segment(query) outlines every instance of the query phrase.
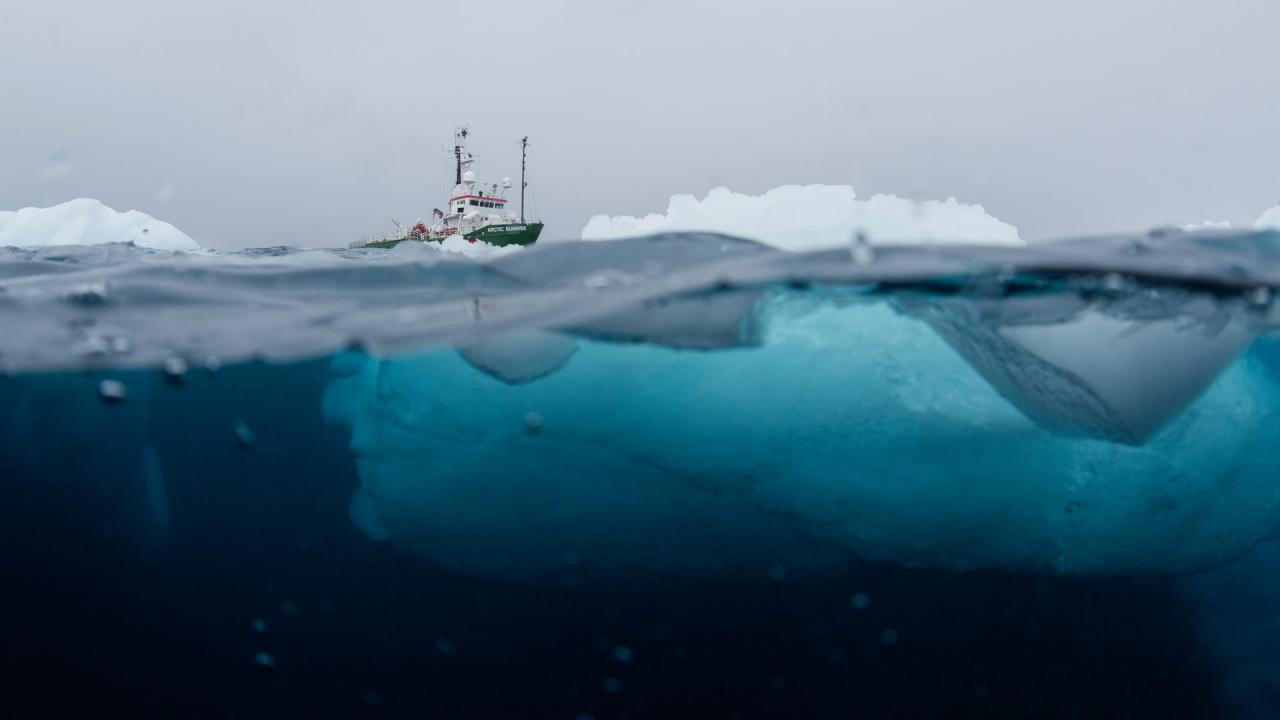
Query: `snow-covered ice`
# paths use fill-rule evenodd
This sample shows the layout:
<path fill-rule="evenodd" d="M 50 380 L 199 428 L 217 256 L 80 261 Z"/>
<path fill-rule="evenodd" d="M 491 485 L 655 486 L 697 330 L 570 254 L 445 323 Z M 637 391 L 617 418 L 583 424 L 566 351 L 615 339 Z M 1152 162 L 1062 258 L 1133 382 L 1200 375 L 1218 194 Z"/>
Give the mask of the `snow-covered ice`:
<path fill-rule="evenodd" d="M 859 233 L 871 244 L 892 244 L 925 242 L 948 243 L 958 242 L 1006 245 L 1022 244 L 1015 227 L 988 214 L 981 205 L 965 204 L 954 199 L 918 201 L 878 193 L 866 200 L 859 199 L 851 186 L 814 184 L 778 186 L 758 195 L 741 194 L 722 187 L 714 188 L 701 201 L 691 194 L 672 195 L 665 213 L 652 213 L 643 217 L 598 215 L 591 218 L 580 234 L 583 240 L 606 240 L 663 232 L 686 231 L 718 232 L 748 238 L 787 250 L 800 251 L 845 246 Z"/>
<path fill-rule="evenodd" d="M 28 207 L 13 211 L 0 211 L 0 246 L 29 247 L 131 243 L 141 247 L 163 250 L 193 250 L 201 248 L 199 244 L 172 225 L 135 210 L 120 213 L 96 199 L 80 198 L 47 208 Z"/>
<path fill-rule="evenodd" d="M 1280 230 L 1280 203 L 1267 210 L 1258 218 L 1254 224 L 1254 229 L 1261 230 Z"/>

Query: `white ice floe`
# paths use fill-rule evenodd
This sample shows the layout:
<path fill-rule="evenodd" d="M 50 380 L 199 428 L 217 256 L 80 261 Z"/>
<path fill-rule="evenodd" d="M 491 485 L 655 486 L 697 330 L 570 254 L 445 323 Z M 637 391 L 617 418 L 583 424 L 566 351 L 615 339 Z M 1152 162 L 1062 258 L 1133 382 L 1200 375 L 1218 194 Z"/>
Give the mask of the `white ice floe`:
<path fill-rule="evenodd" d="M 918 201 L 881 194 L 866 200 L 858 199 L 852 187 L 843 185 L 790 185 L 773 188 L 760 195 L 739 194 L 723 187 L 713 189 L 701 200 L 689 194 L 672 195 L 665 213 L 653 213 L 643 217 L 598 215 L 591 218 L 580 234 L 583 240 L 606 240 L 670 231 L 706 231 L 726 233 L 752 239 L 787 250 L 801 251 L 844 245 L 860 233 L 871 244 L 940 243 L 974 243 L 1008 245 L 1022 245 L 1016 228 L 988 214 L 981 205 L 964 204 L 955 199 Z"/>
<path fill-rule="evenodd" d="M 1189 232 L 1203 230 L 1228 230 L 1232 229 L 1231 221 L 1221 221 L 1208 220 L 1198 223 L 1193 223 L 1178 225 L 1180 229 Z"/>
<path fill-rule="evenodd" d="M 1265 230 L 1269 229 L 1276 230 L 1280 230 L 1280 203 L 1263 213 L 1255 222 L 1254 229 L 1261 230 Z"/>
<path fill-rule="evenodd" d="M 199 250 L 200 245 L 172 225 L 138 211 L 118 212 L 96 199 L 80 198 L 47 208 L 29 207 L 14 211 L 0 211 L 0 246 L 39 247 L 133 242 L 137 246 L 163 250 Z"/>

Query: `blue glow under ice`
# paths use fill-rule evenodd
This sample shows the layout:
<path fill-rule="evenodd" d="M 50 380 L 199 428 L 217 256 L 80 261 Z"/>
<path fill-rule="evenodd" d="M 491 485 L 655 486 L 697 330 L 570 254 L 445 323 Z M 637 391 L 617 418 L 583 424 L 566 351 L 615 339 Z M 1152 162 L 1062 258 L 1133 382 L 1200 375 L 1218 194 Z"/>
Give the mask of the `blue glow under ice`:
<path fill-rule="evenodd" d="M 349 427 L 362 481 L 352 500 L 352 516 L 372 536 L 407 543 L 454 570 L 512 578 L 558 579 L 566 551 L 597 570 L 679 575 L 759 574 L 780 563 L 792 574 L 834 570 L 850 555 L 949 568 L 1020 567 L 1075 573 L 1186 571 L 1221 564 L 1274 533 L 1280 518 L 1275 448 L 1280 440 L 1277 376 L 1256 353 L 1237 354 L 1249 335 L 1175 311 L 1160 318 L 1094 320 L 1091 325 L 1111 347 L 1081 347 L 1087 358 L 1102 356 L 1119 371 L 1163 384 L 1166 396 L 1134 406 L 1124 386 L 1087 394 L 1106 408 L 1051 406 L 1034 393 L 1059 380 L 999 387 L 975 368 L 983 362 L 968 345 L 963 358 L 931 324 L 947 301 L 913 300 L 914 315 L 889 300 L 856 300 L 811 290 L 771 292 L 756 308 L 759 345 L 712 352 L 583 340 L 555 371 L 515 384 L 449 350 L 383 361 L 355 352 L 335 359 L 325 412 Z M 1151 437 L 1107 437 L 1100 416 L 1137 417 Z M 1197 362 L 1182 366 L 1165 341 L 1146 339 L 1163 321 Z M 1149 365 L 1137 369 L 1124 357 L 1123 336 L 1137 336 L 1128 352 Z M 1038 332 L 1070 332 L 1071 313 Z M 1089 362 L 1083 372 L 1060 382 L 1087 387 Z M 541 418 L 537 432 L 530 432 L 523 419 L 533 411 Z M 1197 355 L 1196 339 L 1226 352 Z M 1074 308 L 1087 317 L 1097 306 Z"/>

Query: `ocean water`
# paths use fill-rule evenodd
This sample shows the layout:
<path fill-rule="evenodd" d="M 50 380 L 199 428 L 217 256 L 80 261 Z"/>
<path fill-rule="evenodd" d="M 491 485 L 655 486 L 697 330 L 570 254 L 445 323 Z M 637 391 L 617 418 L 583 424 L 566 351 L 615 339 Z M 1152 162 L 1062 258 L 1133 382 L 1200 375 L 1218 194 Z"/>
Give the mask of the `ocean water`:
<path fill-rule="evenodd" d="M 1280 286 L 1280 233 L 1168 232 L 1018 247 L 862 245 L 796 254 L 717 234 L 671 234 L 615 242 L 550 245 L 475 261 L 416 246 L 387 251 L 156 252 L 123 245 L 0 250 L 0 509 L 4 677 L 16 716 L 57 715 L 83 703 L 150 716 L 611 717 L 1269 717 L 1280 697 L 1280 607 L 1273 539 L 1280 528 L 1280 352 L 1273 289 Z"/>

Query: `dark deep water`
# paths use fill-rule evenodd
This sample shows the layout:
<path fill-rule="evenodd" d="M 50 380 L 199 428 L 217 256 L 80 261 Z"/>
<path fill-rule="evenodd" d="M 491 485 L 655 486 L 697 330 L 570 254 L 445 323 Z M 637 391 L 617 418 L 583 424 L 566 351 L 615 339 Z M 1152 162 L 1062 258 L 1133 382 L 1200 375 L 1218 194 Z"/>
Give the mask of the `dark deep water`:
<path fill-rule="evenodd" d="M 130 386 L 152 385 L 147 432 L 164 461 L 173 533 L 158 550 L 131 531 L 129 490 L 104 483 L 112 469 L 133 463 L 126 438 L 81 447 L 56 432 L 67 407 L 52 403 L 31 415 L 42 452 L 34 462 L 24 448 L 1 444 L 3 561 L 7 588 L 0 596 L 7 702 L 16 716 L 49 716 L 82 706 L 171 716 L 600 717 L 1212 717 L 1219 709 L 1215 670 L 1198 643 L 1192 616 L 1166 577 L 1072 579 L 1031 573 L 933 571 L 854 561 L 835 579 L 691 583 L 681 587 L 578 588 L 570 568 L 560 586 L 532 587 L 444 574 L 411 554 L 365 538 L 348 519 L 347 502 L 358 480 L 343 431 L 323 422 L 317 398 L 327 378 L 326 361 L 287 366 L 246 365 L 190 374 L 182 386 L 168 385 L 158 372 L 129 375 Z M 85 404 L 93 432 L 111 432 L 112 417 L 127 410 L 96 402 L 96 375 L 7 379 L 0 386 L 0 418 L 10 414 L 24 383 L 74 384 L 62 402 Z M 253 430 L 254 443 L 243 448 L 232 429 L 237 419 Z M 275 666 L 265 669 L 254 658 L 268 652 Z M 860 592 L 869 600 L 865 609 L 852 606 Z"/>

